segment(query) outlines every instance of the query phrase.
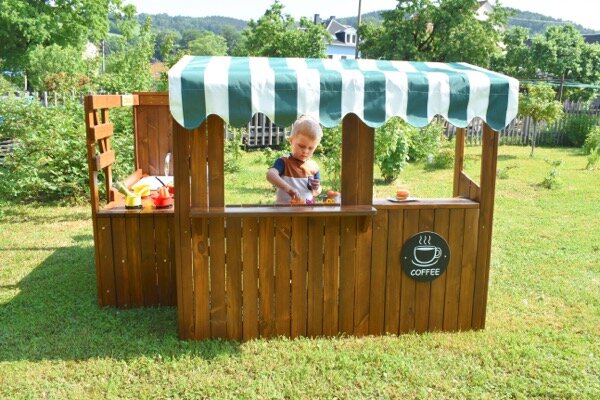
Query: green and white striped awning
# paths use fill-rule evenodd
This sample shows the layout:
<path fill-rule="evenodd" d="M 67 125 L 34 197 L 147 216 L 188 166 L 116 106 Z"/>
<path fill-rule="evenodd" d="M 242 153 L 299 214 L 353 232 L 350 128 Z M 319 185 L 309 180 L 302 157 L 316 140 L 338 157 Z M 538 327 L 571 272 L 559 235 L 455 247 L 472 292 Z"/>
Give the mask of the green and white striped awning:
<path fill-rule="evenodd" d="M 354 113 L 370 127 L 378 127 L 391 117 L 397 116 L 417 127 L 425 126 L 437 115 L 441 115 L 456 127 L 465 127 L 474 117 L 480 117 L 496 130 L 504 128 L 516 116 L 518 108 L 518 80 L 465 63 L 414 62 L 360 59 L 353 60 L 249 57 L 207 57 L 185 56 L 169 70 L 169 97 L 171 113 L 177 122 L 189 130 L 199 126 L 208 115 L 215 114 L 234 127 L 244 126 L 256 112 L 265 113 L 276 125 L 289 126 L 300 115 L 307 114 L 316 118 L 326 127 L 336 126 L 346 114 Z"/>

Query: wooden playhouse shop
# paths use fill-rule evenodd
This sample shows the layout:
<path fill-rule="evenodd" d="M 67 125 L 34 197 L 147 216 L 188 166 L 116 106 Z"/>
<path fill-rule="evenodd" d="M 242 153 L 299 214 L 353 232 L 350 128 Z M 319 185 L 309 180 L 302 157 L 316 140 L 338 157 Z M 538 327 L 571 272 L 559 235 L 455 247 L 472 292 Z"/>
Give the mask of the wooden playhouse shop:
<path fill-rule="evenodd" d="M 127 96 L 103 95 L 88 96 L 85 103 L 87 140 L 99 305 L 117 307 L 176 305 L 179 337 L 183 339 L 223 338 L 245 341 L 257 337 L 354 335 L 480 329 L 485 325 L 499 131 L 517 115 L 518 80 L 464 63 L 441 64 L 377 60 L 344 60 L 277 58 L 184 57 L 169 71 L 169 93 L 139 93 Z M 281 206 L 226 205 L 224 199 L 224 137 L 227 125 L 243 126 L 259 111 L 281 126 L 288 126 L 301 114 L 313 115 L 325 126 L 343 125 L 341 203 L 331 205 Z M 447 198 L 425 198 L 402 202 L 373 198 L 374 129 L 395 115 L 418 127 L 426 125 L 438 114 L 457 127 L 453 191 Z M 115 154 L 111 146 L 110 108 L 133 106 L 135 138 L 135 171 L 124 183 L 130 187 L 142 179 L 170 179 L 165 170 L 165 155 L 171 153 L 175 194 L 173 207 L 162 209 L 126 209 L 123 197 L 111 187 Z M 476 116 L 484 120 L 480 183 L 475 182 L 463 172 L 464 127 Z M 98 186 L 98 172 L 103 171 L 108 198 L 100 204 Z"/>

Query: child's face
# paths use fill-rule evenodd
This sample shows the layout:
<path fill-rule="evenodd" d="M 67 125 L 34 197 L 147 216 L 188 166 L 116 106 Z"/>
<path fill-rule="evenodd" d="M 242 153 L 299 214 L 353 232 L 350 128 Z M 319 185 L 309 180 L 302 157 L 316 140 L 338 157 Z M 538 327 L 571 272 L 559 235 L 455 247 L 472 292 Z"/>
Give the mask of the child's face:
<path fill-rule="evenodd" d="M 292 156 L 298 160 L 305 161 L 311 158 L 315 150 L 319 143 L 319 139 L 314 139 L 300 132 L 290 138 L 291 150 Z"/>

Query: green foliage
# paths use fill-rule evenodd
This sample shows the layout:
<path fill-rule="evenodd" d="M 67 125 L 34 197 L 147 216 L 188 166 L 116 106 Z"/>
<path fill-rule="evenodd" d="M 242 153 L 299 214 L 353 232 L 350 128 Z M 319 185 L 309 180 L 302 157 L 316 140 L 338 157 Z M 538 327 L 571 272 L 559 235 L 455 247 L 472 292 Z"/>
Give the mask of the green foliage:
<path fill-rule="evenodd" d="M 54 44 L 65 46 L 81 47 L 89 40 L 95 43 L 105 37 L 108 31 L 108 15 L 113 14 L 125 16 L 130 19 L 135 12 L 135 7 L 131 5 L 122 6 L 122 0 L 82 0 L 74 1 L 70 0 L 36 1 L 10 0 L 3 0 L 0 9 L 0 53 L 6 65 L 10 68 L 21 69 L 26 67 L 29 52 L 34 48 L 40 45 L 45 47 Z"/>
<path fill-rule="evenodd" d="M 586 154 L 592 154 L 595 148 L 596 150 L 600 149 L 600 125 L 596 125 L 589 131 L 584 143 L 583 148 Z"/>
<path fill-rule="evenodd" d="M 409 143 L 408 125 L 399 118 L 395 117 L 390 119 L 381 127 L 375 130 L 375 153 L 374 158 L 383 178 L 386 183 L 391 183 L 398 177 L 408 161 Z"/>
<path fill-rule="evenodd" d="M 8 80 L 3 77 L 5 76 L 0 75 L 0 96 L 5 94 L 9 92 L 12 92 L 16 90 L 16 87 Z"/>
<path fill-rule="evenodd" d="M 336 126 L 337 127 L 323 129 L 323 136 L 319 147 L 321 163 L 332 189 L 339 190 L 341 187 L 341 168 L 342 146 L 342 130 L 340 125 Z"/>
<path fill-rule="evenodd" d="M 37 46 L 29 53 L 28 68 L 28 78 L 33 89 L 39 91 L 66 92 L 72 90 L 90 89 L 89 85 L 90 81 L 88 77 L 93 75 L 97 70 L 100 61 L 98 58 L 87 60 L 82 57 L 83 49 L 69 46 L 64 47 L 54 44 L 46 47 Z"/>
<path fill-rule="evenodd" d="M 0 102 L 0 114 L 6 119 L 0 126 L 0 136 L 11 138 L 17 143 L 13 153 L 8 155 L 3 166 L 0 170 L 0 197 L 19 202 L 65 200 L 75 201 L 83 198 L 88 187 L 88 172 L 85 148 L 85 130 L 82 121 L 83 109 L 78 103 L 71 103 L 63 107 L 44 108 L 36 101 L 25 101 L 17 99 L 7 99 Z"/>
<path fill-rule="evenodd" d="M 114 133 L 111 139 L 112 147 L 115 151 L 116 156 L 116 160 L 113 166 L 113 181 L 121 181 L 132 173 L 135 165 L 134 143 L 133 118 L 133 109 L 130 107 L 120 107 L 111 109 L 110 120 L 113 125 Z"/>
<path fill-rule="evenodd" d="M 224 37 L 215 34 L 211 32 L 204 32 L 197 38 L 188 43 L 188 51 L 190 55 L 219 56 L 223 56 L 227 54 L 227 43 Z"/>
<path fill-rule="evenodd" d="M 224 169 L 226 173 L 233 173 L 237 172 L 241 169 L 240 163 L 243 151 L 242 150 L 242 130 L 239 128 L 230 128 L 231 137 L 225 139 L 224 162 Z"/>
<path fill-rule="evenodd" d="M 382 25 L 366 24 L 359 29 L 361 40 L 360 50 L 365 58 L 380 58 L 398 60 L 437 61 L 447 62 L 456 61 L 464 61 L 485 67 L 490 65 L 491 57 L 500 53 L 499 47 L 501 27 L 506 24 L 507 12 L 498 3 L 486 21 L 481 21 L 475 17 L 476 3 L 472 0 L 399 0 L 395 9 L 382 12 L 383 20 Z"/>
<path fill-rule="evenodd" d="M 150 69 L 150 61 L 154 51 L 154 35 L 150 30 L 152 22 L 148 19 L 144 25 L 139 29 L 139 33 L 134 32 L 136 27 L 131 27 L 127 29 L 128 35 L 116 38 L 115 44 L 118 48 L 107 58 L 106 73 L 101 75 L 98 79 L 98 84 L 102 90 L 111 93 L 131 93 L 135 91 L 148 91 L 152 89 L 154 84 Z"/>
<path fill-rule="evenodd" d="M 548 164 L 552 165 L 550 170 L 544 179 L 541 183 L 541 186 L 547 189 L 553 190 L 562 187 L 562 180 L 560 174 L 559 167 L 561 167 L 564 161 L 560 160 L 545 160 Z"/>
<path fill-rule="evenodd" d="M 519 114 L 523 116 L 527 116 L 532 118 L 534 122 L 533 133 L 531 139 L 531 155 L 533 156 L 535 146 L 537 130 L 537 123 L 544 120 L 548 125 L 563 116 L 563 107 L 561 103 L 555 100 L 555 93 L 551 86 L 545 83 L 535 84 L 523 85 L 523 91 L 519 96 Z"/>
<path fill-rule="evenodd" d="M 419 161 L 427 159 L 427 157 L 436 155 L 446 139 L 443 134 L 444 128 L 443 124 L 438 122 L 432 122 L 425 127 L 420 129 L 414 128 L 409 125 L 405 125 L 405 130 L 409 137 L 409 145 L 408 156 L 411 161 Z"/>
<path fill-rule="evenodd" d="M 492 68 L 519 79 L 535 77 L 535 60 L 531 54 L 531 49 L 529 43 L 529 32 L 524 28 L 518 27 L 509 30 L 504 33 L 503 42 L 505 46 L 506 50 L 503 55 L 495 57 L 492 63 Z"/>
<path fill-rule="evenodd" d="M 564 127 L 565 138 L 567 139 L 567 144 L 574 147 L 581 147 L 585 144 L 586 139 L 591 133 L 593 128 L 598 126 L 599 121 L 598 117 L 589 116 L 589 115 L 582 114 L 570 117 Z"/>
<path fill-rule="evenodd" d="M 518 167 L 518 165 L 514 164 L 512 165 L 508 165 L 497 170 L 497 178 L 500 179 L 508 179 L 509 177 L 509 172 L 510 170 Z"/>
<path fill-rule="evenodd" d="M 446 169 L 452 168 L 454 163 L 454 151 L 450 149 L 443 149 L 434 155 L 431 163 L 427 164 L 426 168 L 429 170 Z"/>
<path fill-rule="evenodd" d="M 325 42 L 330 36 L 322 25 L 317 25 L 302 16 L 298 26 L 292 16 L 283 13 L 284 6 L 277 0 L 271 6 L 258 21 L 250 20 L 248 28 L 244 30 L 242 39 L 234 52 L 235 55 L 250 56 L 293 57 L 306 57 L 321 58 L 325 57 Z"/>
<path fill-rule="evenodd" d="M 590 170 L 594 169 L 596 164 L 600 161 L 600 147 L 596 147 L 588 156 L 587 159 L 588 162 L 586 166 L 586 170 Z"/>

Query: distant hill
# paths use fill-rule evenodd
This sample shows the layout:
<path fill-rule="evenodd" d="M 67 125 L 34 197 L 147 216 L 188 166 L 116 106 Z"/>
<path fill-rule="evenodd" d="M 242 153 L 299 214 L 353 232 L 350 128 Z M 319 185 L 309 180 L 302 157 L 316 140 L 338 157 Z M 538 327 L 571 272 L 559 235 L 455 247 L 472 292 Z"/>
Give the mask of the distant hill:
<path fill-rule="evenodd" d="M 222 16 L 197 17 L 177 16 L 170 16 L 166 14 L 158 14 L 152 15 L 143 13 L 138 15 L 138 21 L 143 22 L 149 15 L 152 19 L 153 30 L 158 31 L 172 30 L 182 32 L 188 29 L 195 29 L 211 31 L 217 34 L 221 34 L 224 26 L 228 25 L 233 27 L 240 32 L 247 26 L 248 21 Z M 572 23 L 582 34 L 589 34 L 596 33 L 596 31 L 571 22 L 546 16 L 541 14 L 507 8 L 508 9 L 516 12 L 515 16 L 509 18 L 509 27 L 514 27 L 518 26 L 526 28 L 530 30 L 530 37 L 544 32 L 549 25 Z M 363 22 L 370 22 L 378 23 L 382 22 L 381 11 L 368 12 L 361 16 Z M 346 25 L 356 26 L 356 16 L 350 16 L 348 17 L 336 17 L 336 21 Z"/>

